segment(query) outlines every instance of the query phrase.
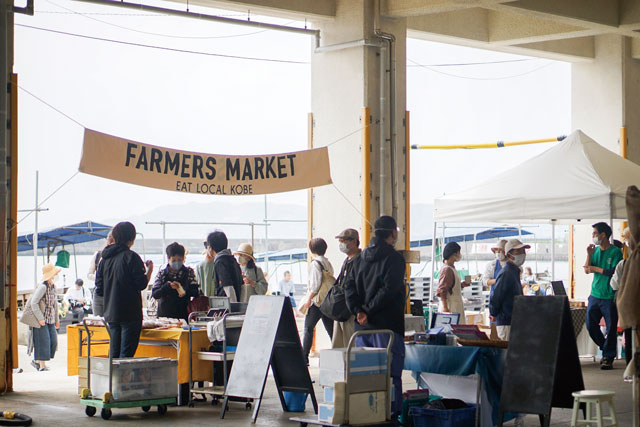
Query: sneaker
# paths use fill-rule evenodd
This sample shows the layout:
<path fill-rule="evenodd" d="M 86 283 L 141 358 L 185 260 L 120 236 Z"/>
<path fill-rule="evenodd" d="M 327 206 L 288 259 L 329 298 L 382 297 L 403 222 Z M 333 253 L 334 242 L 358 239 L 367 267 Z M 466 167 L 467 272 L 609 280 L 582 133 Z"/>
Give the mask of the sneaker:
<path fill-rule="evenodd" d="M 603 370 L 612 370 L 613 368 L 613 359 L 608 358 L 604 358 L 601 360 L 601 364 L 600 369 Z"/>
<path fill-rule="evenodd" d="M 34 361 L 36 360 L 32 360 L 30 363 L 38 372 L 40 369 L 40 368 L 39 364 Z"/>
<path fill-rule="evenodd" d="M 625 376 L 624 378 L 624 382 L 631 383 L 633 382 L 633 376 Z"/>
<path fill-rule="evenodd" d="M 39 371 L 50 371 L 50 368 L 46 366 L 45 366 L 41 368 L 40 367 Z"/>

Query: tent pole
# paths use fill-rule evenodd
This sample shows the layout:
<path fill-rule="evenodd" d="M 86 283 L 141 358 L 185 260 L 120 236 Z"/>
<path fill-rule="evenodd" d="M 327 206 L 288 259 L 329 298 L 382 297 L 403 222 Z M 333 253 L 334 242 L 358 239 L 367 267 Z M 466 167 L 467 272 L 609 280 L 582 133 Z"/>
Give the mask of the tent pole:
<path fill-rule="evenodd" d="M 429 313 L 429 317 L 427 325 L 430 327 L 432 318 L 432 312 L 431 305 L 433 297 L 433 291 L 435 279 L 435 272 L 436 250 L 436 244 L 437 240 L 436 236 L 437 232 L 437 222 L 434 221 L 433 227 L 432 242 L 431 270 L 431 274 L 429 286 L 429 297 L 428 301 Z"/>
<path fill-rule="evenodd" d="M 35 222 L 34 232 L 32 240 L 33 247 L 34 265 L 34 289 L 38 288 L 38 256 L 37 252 L 38 244 L 38 209 L 39 211 L 38 202 L 38 190 L 39 172 L 40 171 L 36 170 L 35 185 L 35 199 L 34 224 Z"/>
<path fill-rule="evenodd" d="M 466 234 L 464 237 L 465 252 L 465 256 L 467 263 L 467 268 L 469 276 L 471 274 L 470 269 L 470 262 L 468 249 L 468 245 L 466 239 Z"/>
<path fill-rule="evenodd" d="M 480 273 L 480 271 L 478 263 L 478 258 L 477 247 L 475 247 L 474 255 L 475 259 L 476 269 L 477 273 Z M 477 233 L 474 233 L 474 246 L 477 242 Z"/>
<path fill-rule="evenodd" d="M 614 222 L 614 208 L 613 204 L 614 193 L 610 193 L 610 197 L 609 201 L 610 205 L 610 226 L 613 232 Z M 612 231 L 612 235 L 610 237 L 610 243 L 613 244 L 614 238 L 614 234 Z"/>
<path fill-rule="evenodd" d="M 535 259 L 535 272 L 537 275 L 538 271 L 538 243 L 537 236 L 534 232 L 534 241 Z M 537 281 L 537 277 L 536 275 L 536 279 Z"/>
<path fill-rule="evenodd" d="M 74 259 L 74 264 L 75 270 L 76 280 L 79 278 L 78 275 L 77 261 L 76 248 L 74 243 L 72 246 L 73 247 Z"/>
<path fill-rule="evenodd" d="M 552 259 L 551 268 L 551 274 L 552 280 L 555 280 L 555 220 L 552 220 L 551 227 L 552 225 L 552 242 L 551 255 Z"/>
<path fill-rule="evenodd" d="M 165 250 L 167 246 L 166 243 L 166 225 L 165 221 L 161 221 L 162 227 L 162 248 L 163 260 L 163 264 L 168 261 L 166 257 L 166 252 Z"/>

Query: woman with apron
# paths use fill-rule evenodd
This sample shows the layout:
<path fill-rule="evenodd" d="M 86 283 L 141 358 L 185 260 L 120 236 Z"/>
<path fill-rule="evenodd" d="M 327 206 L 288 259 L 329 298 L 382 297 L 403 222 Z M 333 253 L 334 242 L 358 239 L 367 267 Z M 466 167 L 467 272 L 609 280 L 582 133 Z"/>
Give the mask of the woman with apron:
<path fill-rule="evenodd" d="M 449 242 L 445 247 L 443 253 L 443 258 L 444 262 L 439 274 L 439 286 L 436 294 L 440 299 L 439 312 L 460 313 L 459 325 L 466 323 L 462 293 L 462 288 L 471 285 L 468 283 L 462 282 L 458 273 L 455 267 L 455 262 L 460 261 L 462 257 L 460 244 L 454 242 Z"/>

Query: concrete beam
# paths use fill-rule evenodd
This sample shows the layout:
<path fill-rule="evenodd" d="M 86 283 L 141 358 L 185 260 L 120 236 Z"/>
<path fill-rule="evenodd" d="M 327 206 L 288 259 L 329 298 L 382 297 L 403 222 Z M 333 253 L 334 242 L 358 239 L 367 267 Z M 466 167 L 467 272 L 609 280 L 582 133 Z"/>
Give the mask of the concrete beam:
<path fill-rule="evenodd" d="M 619 22 L 619 26 L 624 29 L 631 30 L 636 30 L 640 29 L 640 3 L 636 0 L 620 0 L 619 8 L 620 8 L 619 12 L 620 16 Z"/>
<path fill-rule="evenodd" d="M 383 0 L 382 5 L 382 15 L 389 17 L 411 17 L 429 14 L 448 12 L 480 7 L 484 5 L 490 5 L 504 3 L 512 0 L 466 0 L 462 1 L 456 0 Z"/>
<path fill-rule="evenodd" d="M 490 10 L 488 17 L 488 29 L 490 42 L 505 45 L 513 45 L 538 42 L 595 35 L 598 31 L 588 28 L 580 27 L 538 17 L 515 13 L 510 13 L 503 10 Z"/>
<path fill-rule="evenodd" d="M 241 12 L 245 12 L 249 11 L 255 14 L 285 18 L 302 19 L 306 18 L 323 19 L 328 19 L 336 17 L 336 0 L 193 0 L 189 0 L 189 4 L 201 6 Z M 170 0 L 179 3 L 186 4 L 186 0 Z"/>
<path fill-rule="evenodd" d="M 463 44 L 477 42 L 489 43 L 489 11 L 482 8 L 472 8 L 457 11 L 409 17 L 407 19 L 407 27 L 413 37 L 429 39 L 429 35 L 451 39 L 453 44 Z"/>
<path fill-rule="evenodd" d="M 574 38 L 521 44 L 510 47 L 521 50 L 521 53 L 533 56 L 545 57 L 549 59 L 563 60 L 570 62 L 590 62 L 595 56 L 595 40 L 594 36 Z"/>
<path fill-rule="evenodd" d="M 619 22 L 619 12 L 618 1 L 610 0 L 519 0 L 510 2 L 504 3 L 505 7 L 517 9 L 541 16 L 566 22 L 570 24 L 579 25 L 583 25 L 587 24 L 599 26 L 614 27 L 618 28 Z"/>
<path fill-rule="evenodd" d="M 630 38 L 631 44 L 631 57 L 634 59 L 640 59 L 640 39 L 636 38 L 632 38 L 631 40 Z"/>

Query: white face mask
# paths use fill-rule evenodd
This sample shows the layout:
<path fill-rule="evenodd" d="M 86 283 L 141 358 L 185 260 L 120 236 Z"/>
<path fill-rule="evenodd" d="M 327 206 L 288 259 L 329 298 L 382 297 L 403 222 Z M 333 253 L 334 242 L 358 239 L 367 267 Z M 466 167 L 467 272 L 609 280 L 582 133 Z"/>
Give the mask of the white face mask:
<path fill-rule="evenodd" d="M 592 241 L 594 245 L 598 246 L 601 245 L 601 240 L 597 237 L 593 237 Z"/>
<path fill-rule="evenodd" d="M 525 261 L 526 257 L 526 254 L 516 254 L 511 256 L 513 256 L 513 259 L 510 261 L 514 264 L 519 267 L 523 265 Z"/>
<path fill-rule="evenodd" d="M 347 254 L 348 252 L 348 247 L 347 243 L 341 242 L 339 244 L 339 248 L 340 252 Z"/>
<path fill-rule="evenodd" d="M 497 260 L 502 261 L 506 260 L 505 259 L 505 254 L 500 252 L 496 252 L 495 255 Z"/>

